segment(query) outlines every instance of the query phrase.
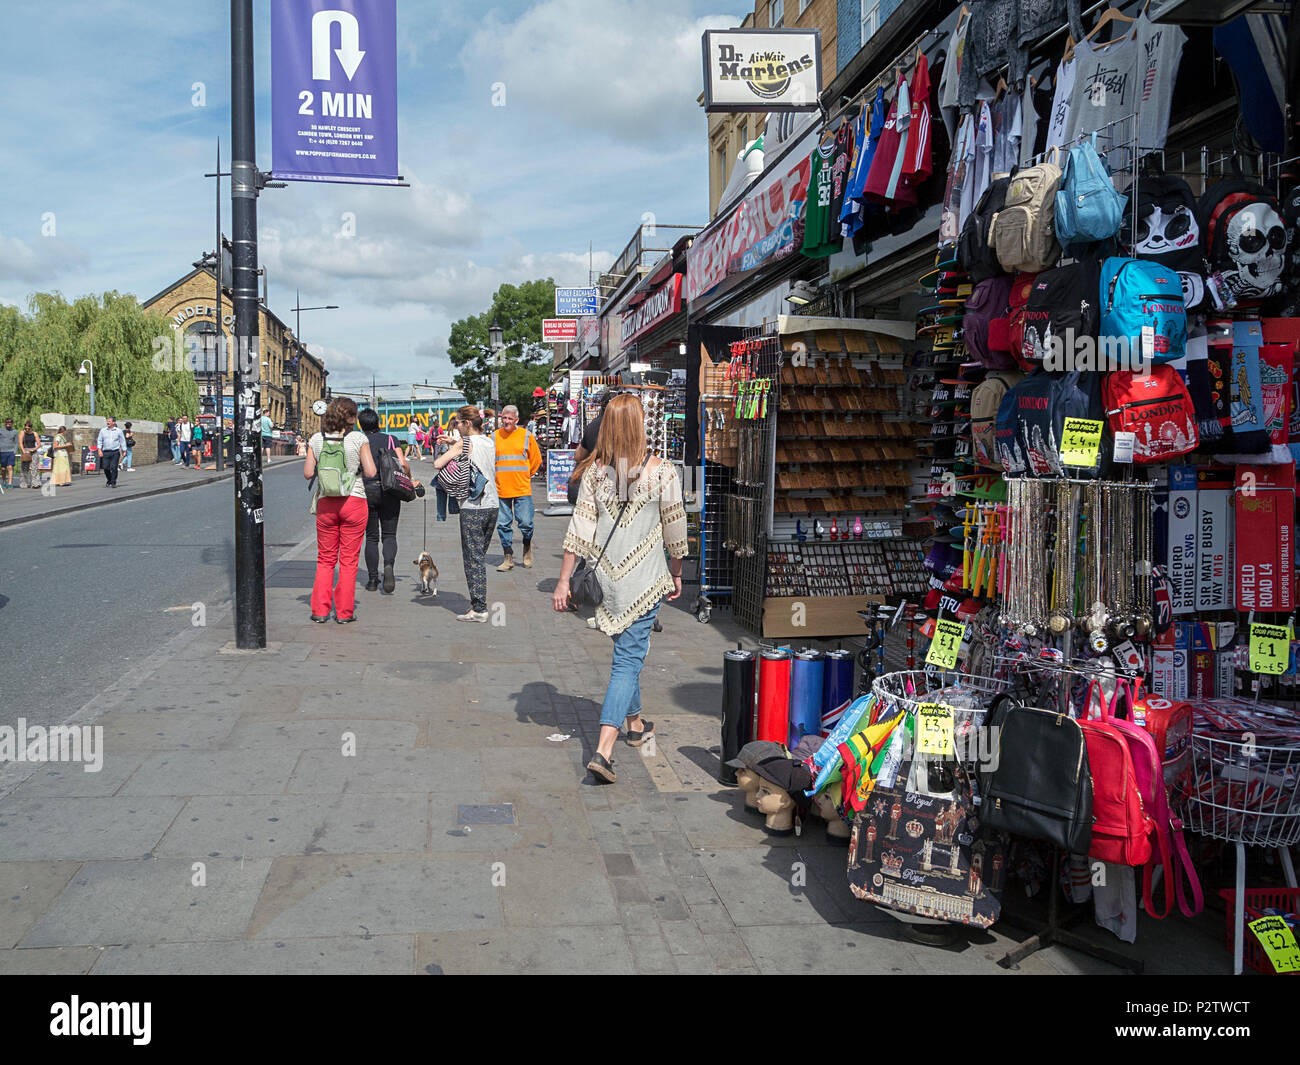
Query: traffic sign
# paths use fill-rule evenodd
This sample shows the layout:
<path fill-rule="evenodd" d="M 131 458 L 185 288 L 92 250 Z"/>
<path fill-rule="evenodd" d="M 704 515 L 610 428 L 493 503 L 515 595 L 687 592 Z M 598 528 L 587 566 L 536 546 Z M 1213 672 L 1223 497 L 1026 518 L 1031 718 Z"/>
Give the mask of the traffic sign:
<path fill-rule="evenodd" d="M 595 315 L 599 313 L 599 289 L 594 286 L 577 288 L 556 288 L 555 293 L 555 312 L 557 316 L 576 316 Z"/>
<path fill-rule="evenodd" d="M 542 338 L 543 343 L 572 343 L 577 341 L 578 329 L 578 323 L 576 319 L 568 318 L 560 318 L 556 319 L 543 319 Z"/>

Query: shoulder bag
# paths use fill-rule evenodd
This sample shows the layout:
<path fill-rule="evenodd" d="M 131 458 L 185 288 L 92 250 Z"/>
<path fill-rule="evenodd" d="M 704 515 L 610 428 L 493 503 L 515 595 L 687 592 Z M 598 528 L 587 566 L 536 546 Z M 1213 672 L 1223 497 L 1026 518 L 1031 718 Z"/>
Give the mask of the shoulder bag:
<path fill-rule="evenodd" d="M 594 563 L 588 568 L 585 559 L 579 559 L 570 579 L 570 600 L 580 608 L 595 608 L 603 603 L 603 590 L 596 571 L 614 533 L 618 528 L 630 500 L 624 500 L 603 547 Z"/>
<path fill-rule="evenodd" d="M 388 436 L 389 447 L 374 457 L 377 465 L 381 492 L 403 502 L 412 502 L 416 497 L 414 482 L 403 470 L 392 437 Z"/>

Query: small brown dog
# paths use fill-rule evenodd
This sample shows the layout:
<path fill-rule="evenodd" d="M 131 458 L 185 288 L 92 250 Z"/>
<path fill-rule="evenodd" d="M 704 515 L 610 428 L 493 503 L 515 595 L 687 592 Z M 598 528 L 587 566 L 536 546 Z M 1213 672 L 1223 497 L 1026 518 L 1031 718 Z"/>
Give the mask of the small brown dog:
<path fill-rule="evenodd" d="M 424 550 L 413 563 L 419 568 L 421 583 L 421 595 L 428 595 L 437 596 L 437 588 L 436 583 L 438 575 L 438 570 L 430 554 Z"/>

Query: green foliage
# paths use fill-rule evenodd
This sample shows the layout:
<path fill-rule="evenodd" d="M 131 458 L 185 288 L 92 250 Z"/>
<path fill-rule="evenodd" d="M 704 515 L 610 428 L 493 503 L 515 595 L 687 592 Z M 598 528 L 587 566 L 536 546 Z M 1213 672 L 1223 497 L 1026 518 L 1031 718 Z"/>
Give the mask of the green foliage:
<path fill-rule="evenodd" d="M 0 307 L 0 418 L 12 415 L 19 424 L 28 417 L 36 424 L 41 413 L 89 414 L 90 397 L 84 388 L 90 378 L 77 373 L 84 359 L 91 359 L 95 371 L 96 413 L 125 419 L 163 421 L 180 412 L 198 413 L 198 389 L 193 373 L 155 370 L 156 337 L 173 342 L 173 323 L 159 315 L 145 313 L 134 296 L 108 292 L 100 296 L 84 296 L 69 304 L 60 293 L 35 293 L 29 300 L 27 316 L 12 307 Z"/>
<path fill-rule="evenodd" d="M 526 422 L 532 410 L 534 388 L 547 386 L 553 363 L 551 347 L 540 342 L 543 318 L 554 317 L 555 280 L 548 278 L 516 285 L 503 284 L 494 295 L 491 306 L 483 313 L 454 322 L 450 331 L 448 354 L 453 366 L 460 368 L 453 381 L 471 403 L 487 400 L 490 395 L 490 375 L 493 370 L 487 349 L 490 325 L 495 321 L 502 327 L 504 343 L 508 345 L 502 354 L 503 362 L 498 368 L 500 402 L 502 406 L 513 404 L 519 408 L 522 420 Z"/>

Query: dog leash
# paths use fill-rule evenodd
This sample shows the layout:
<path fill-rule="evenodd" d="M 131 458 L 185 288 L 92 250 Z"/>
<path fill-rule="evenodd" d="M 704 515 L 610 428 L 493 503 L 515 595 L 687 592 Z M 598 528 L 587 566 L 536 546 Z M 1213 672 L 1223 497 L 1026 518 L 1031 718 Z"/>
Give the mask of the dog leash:
<path fill-rule="evenodd" d="M 424 545 L 423 550 L 427 553 L 427 518 L 428 496 L 428 491 L 427 491 L 423 500 L 424 506 Z"/>

